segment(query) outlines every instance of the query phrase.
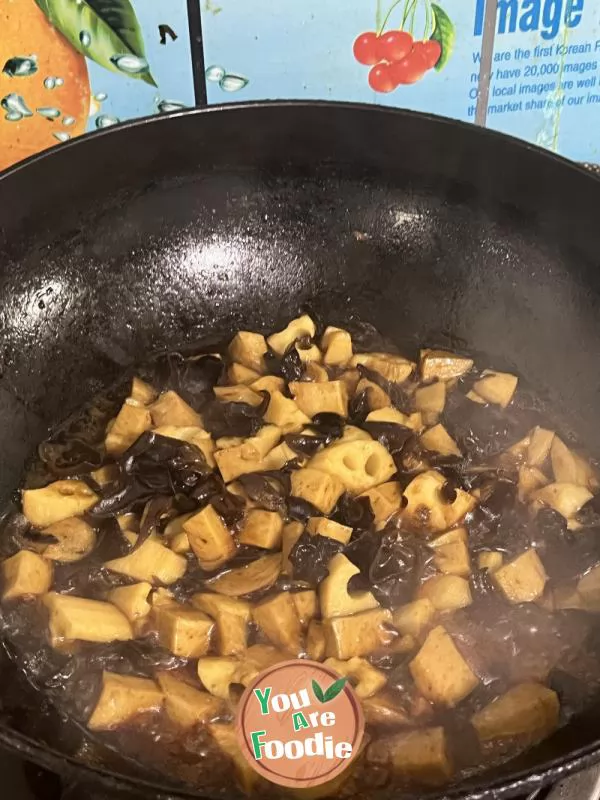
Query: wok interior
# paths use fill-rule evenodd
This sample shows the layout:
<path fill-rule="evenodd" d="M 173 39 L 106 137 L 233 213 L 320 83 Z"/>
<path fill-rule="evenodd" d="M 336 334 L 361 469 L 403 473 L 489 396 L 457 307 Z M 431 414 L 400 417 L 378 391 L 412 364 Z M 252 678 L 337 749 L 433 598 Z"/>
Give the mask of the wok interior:
<path fill-rule="evenodd" d="M 598 306 L 600 227 L 594 224 L 600 183 L 554 158 L 532 152 L 527 146 L 441 120 L 359 107 L 292 104 L 210 111 L 150 122 L 69 146 L 0 179 L 0 367 L 0 506 L 4 505 L 19 482 L 25 462 L 46 431 L 148 354 L 190 343 L 224 340 L 236 329 L 275 329 L 304 307 L 330 324 L 346 325 L 353 320 L 373 323 L 408 355 L 419 343 L 485 353 L 487 362 L 525 377 L 571 425 L 592 454 L 600 452 L 596 411 L 600 394 Z M 486 776 L 493 780 L 521 769 L 540 769 L 550 760 L 595 742 L 598 730 L 593 711 L 535 749 Z M 36 737 L 57 739 L 40 728 L 37 714 L 18 714 L 20 727 Z M 71 752 L 74 743 L 65 736 L 60 747 Z"/>

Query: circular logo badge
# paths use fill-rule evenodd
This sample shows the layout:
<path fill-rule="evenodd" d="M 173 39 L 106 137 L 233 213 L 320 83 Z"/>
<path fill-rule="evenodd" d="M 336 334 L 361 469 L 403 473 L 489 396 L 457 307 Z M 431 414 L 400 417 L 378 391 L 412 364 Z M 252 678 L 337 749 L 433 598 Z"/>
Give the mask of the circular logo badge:
<path fill-rule="evenodd" d="M 296 788 L 317 786 L 331 781 L 347 768 L 359 751 L 364 732 L 364 720 L 360 704 L 347 678 L 341 677 L 331 669 L 317 662 L 298 659 L 278 664 L 264 671 L 247 687 L 240 702 L 237 717 L 237 731 L 242 753 L 252 767 L 262 776 L 275 784 Z"/>

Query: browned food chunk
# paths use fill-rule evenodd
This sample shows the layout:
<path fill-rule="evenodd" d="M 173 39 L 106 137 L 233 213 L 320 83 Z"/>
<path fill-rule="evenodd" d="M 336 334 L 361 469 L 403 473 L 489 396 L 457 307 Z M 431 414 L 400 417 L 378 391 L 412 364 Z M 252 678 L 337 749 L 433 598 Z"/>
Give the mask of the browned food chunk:
<path fill-rule="evenodd" d="M 308 501 L 324 514 L 330 514 L 339 498 L 344 491 L 344 483 L 336 476 L 315 468 L 308 467 L 291 473 L 291 485 L 292 495 Z"/>
<path fill-rule="evenodd" d="M 547 576 L 542 562 L 534 549 L 530 549 L 513 560 L 502 566 L 493 573 L 493 579 L 511 603 L 531 602 L 542 596 L 547 579 Z"/>
<path fill-rule="evenodd" d="M 224 707 L 222 701 L 209 693 L 196 688 L 167 672 L 159 672 L 156 677 L 164 696 L 164 707 L 170 719 L 184 728 L 191 728 L 196 725 L 206 723 L 218 716 Z"/>
<path fill-rule="evenodd" d="M 22 550 L 2 563 L 1 569 L 3 588 L 2 600 L 10 600 L 18 597 L 42 595 L 49 591 L 52 584 L 53 569 L 52 564 L 36 553 L 26 550 Z"/>
<path fill-rule="evenodd" d="M 125 641 L 133 638 L 132 628 L 126 616 L 111 603 L 51 592 L 43 596 L 43 603 L 49 613 L 49 631 L 51 643 L 56 646 L 66 641 L 79 640 L 93 642 Z"/>
<path fill-rule="evenodd" d="M 167 584 L 173 583 L 183 576 L 187 567 L 187 562 L 184 556 L 179 555 L 163 545 L 156 534 L 152 534 L 141 546 L 126 556 L 106 562 L 105 567 L 110 570 L 127 576 L 139 581 L 147 581 L 154 584 L 158 583 Z M 137 535 L 130 533 L 125 533 L 126 538 L 134 545 L 137 540 Z"/>
<path fill-rule="evenodd" d="M 401 510 L 402 504 L 402 492 L 400 484 L 395 481 L 390 481 L 372 488 L 358 496 L 361 498 L 364 497 L 368 498 L 375 518 L 375 524 L 384 523 L 395 513 Z"/>
<path fill-rule="evenodd" d="M 513 687 L 473 716 L 472 723 L 481 741 L 500 740 L 516 738 L 525 738 L 529 743 L 547 736 L 558 726 L 559 710 L 559 701 L 555 692 L 540 684 L 534 683 L 526 683 Z"/>
<path fill-rule="evenodd" d="M 325 636 L 325 654 L 329 657 L 345 660 L 357 656 L 365 656 L 390 643 L 392 638 L 386 626 L 392 623 L 392 615 L 389 610 L 377 608 L 348 616 L 344 616 L 323 620 L 323 632 Z"/>
<path fill-rule="evenodd" d="M 152 589 L 152 585 L 148 582 L 142 582 L 117 588 L 112 590 L 108 594 L 107 599 L 123 612 L 130 622 L 134 622 L 147 616 L 151 610 L 151 606 L 148 599 Z"/>
<path fill-rule="evenodd" d="M 302 628 L 296 607 L 289 592 L 281 592 L 255 605 L 252 611 L 253 620 L 273 644 L 297 656 L 302 652 Z"/>
<path fill-rule="evenodd" d="M 439 350 L 423 349 L 420 353 L 420 367 L 421 377 L 424 382 L 428 382 L 437 379 L 443 381 L 451 380 L 460 377 L 470 371 L 473 366 L 473 360 L 447 351 Z"/>
<path fill-rule="evenodd" d="M 350 334 L 345 330 L 332 326 L 328 326 L 325 331 L 321 340 L 321 347 L 324 351 L 323 360 L 326 365 L 341 367 L 346 366 L 352 358 L 353 353 L 352 340 Z"/>
<path fill-rule="evenodd" d="M 338 553 L 331 560 L 328 567 L 329 573 L 319 586 L 319 597 L 321 610 L 323 617 L 333 617 L 346 616 L 377 607 L 379 605 L 373 594 L 369 591 L 365 590 L 350 594 L 348 590 L 348 583 L 352 577 L 359 574 L 360 570 L 343 553 Z"/>
<path fill-rule="evenodd" d="M 442 572 L 449 575 L 466 576 L 470 575 L 470 557 L 468 545 L 468 536 L 465 528 L 457 528 L 432 540 L 429 544 L 434 550 L 434 562 L 437 568 Z"/>
<path fill-rule="evenodd" d="M 468 580 L 457 575 L 448 574 L 436 576 L 426 581 L 421 587 L 418 594 L 420 598 L 427 598 L 437 611 L 444 612 L 452 611 L 469 606 L 472 602 L 472 598 Z"/>
<path fill-rule="evenodd" d="M 167 425 L 181 427 L 203 427 L 202 416 L 192 409 L 176 392 L 170 390 L 160 395 L 150 408 L 153 423 L 155 427 L 165 426 Z"/>
<path fill-rule="evenodd" d="M 193 595 L 191 603 L 215 620 L 219 653 L 224 656 L 239 654 L 246 649 L 248 628 L 251 616 L 250 604 L 245 601 L 216 594 L 201 593 Z"/>
<path fill-rule="evenodd" d="M 53 536 L 57 541 L 45 547 L 43 553 L 45 558 L 53 561 L 66 562 L 74 562 L 83 558 L 92 551 L 96 543 L 96 536 L 92 527 L 83 520 L 77 517 L 72 517 L 54 523 L 43 530 L 43 534 Z"/>
<path fill-rule="evenodd" d="M 400 356 L 389 353 L 372 352 L 368 353 L 357 354 L 350 360 L 350 366 L 355 367 L 362 365 L 373 371 L 378 373 L 392 383 L 402 383 L 410 377 L 415 367 L 414 363 Z"/>
<path fill-rule="evenodd" d="M 348 544 L 352 533 L 352 528 L 336 522 L 325 517 L 312 517 L 308 520 L 307 529 L 310 534 L 316 534 L 334 539 L 344 544 Z"/>
<path fill-rule="evenodd" d="M 141 403 L 129 397 L 124 403 L 106 434 L 105 444 L 107 452 L 115 456 L 122 454 L 146 431 L 150 430 L 153 423 L 150 411 Z"/>
<path fill-rule="evenodd" d="M 175 655 L 185 658 L 198 658 L 207 654 L 211 643 L 211 636 L 214 626 L 214 622 L 200 610 L 172 603 L 155 607 L 153 612 L 160 645 Z"/>
<path fill-rule="evenodd" d="M 228 348 L 229 354 L 233 360 L 238 362 L 248 369 L 261 374 L 265 371 L 265 364 L 264 357 L 268 349 L 265 337 L 257 333 L 245 331 L 239 331 L 232 340 Z"/>
<path fill-rule="evenodd" d="M 297 405 L 310 419 L 320 413 L 333 413 L 346 418 L 348 414 L 348 391 L 344 381 L 328 381 L 324 382 L 292 382 L 288 385 Z"/>
<path fill-rule="evenodd" d="M 452 708 L 472 692 L 479 683 L 478 679 L 457 649 L 451 637 L 442 626 L 437 626 L 428 635 L 417 655 L 410 663 L 410 670 L 417 687 L 423 696 L 432 702 Z"/>
<path fill-rule="evenodd" d="M 418 639 L 430 624 L 437 610 L 428 598 L 421 598 L 398 608 L 393 613 L 393 623 L 400 633 L 404 635 L 409 635 Z"/>
<path fill-rule="evenodd" d="M 404 780 L 413 781 L 434 786 L 440 785 L 448 781 L 453 772 L 453 767 L 447 751 L 446 733 L 442 727 L 436 727 L 401 733 L 387 739 L 376 741 L 370 748 L 369 757 L 377 761 L 384 760 L 391 764 L 395 774 Z"/>
<path fill-rule="evenodd" d="M 371 697 L 382 689 L 385 685 L 387 681 L 386 674 L 372 666 L 369 662 L 361 658 L 355 657 L 345 661 L 333 658 L 329 658 L 325 661 L 325 665 L 336 671 L 340 676 L 347 676 L 352 678 L 356 695 L 362 700 Z"/>
<path fill-rule="evenodd" d="M 23 513 L 32 525 L 42 529 L 52 524 L 77 515 L 81 514 L 97 502 L 98 497 L 83 481 L 75 480 L 60 480 L 40 489 L 22 490 L 22 503 Z"/>
<path fill-rule="evenodd" d="M 314 590 L 307 589 L 292 593 L 291 597 L 296 609 L 302 627 L 305 628 L 309 625 L 310 621 L 318 615 L 319 611 L 319 604 L 317 594 Z"/>
<path fill-rule="evenodd" d="M 139 714 L 151 711 L 158 711 L 164 702 L 163 693 L 154 681 L 149 679 L 116 674 L 104 671 L 103 676 L 102 690 L 98 701 L 88 722 L 88 727 L 92 730 L 108 730 L 116 728 L 126 723 Z"/>
<path fill-rule="evenodd" d="M 211 504 L 209 504 L 183 524 L 183 528 L 188 537 L 189 543 L 203 569 L 210 571 L 215 570 L 224 565 L 236 552 L 236 544 L 230 532 Z"/>
<path fill-rule="evenodd" d="M 281 543 L 284 523 L 281 515 L 277 512 L 260 509 L 253 509 L 247 512 L 239 537 L 239 544 L 250 545 L 267 549 L 276 549 Z"/>
<path fill-rule="evenodd" d="M 404 494 L 407 504 L 403 512 L 403 517 L 414 530 L 434 533 L 445 531 L 463 520 L 466 514 L 476 506 L 476 498 L 461 489 L 455 489 L 455 499 L 451 502 L 446 502 L 440 491 L 446 482 L 444 476 L 432 469 L 416 476 L 405 489 Z"/>

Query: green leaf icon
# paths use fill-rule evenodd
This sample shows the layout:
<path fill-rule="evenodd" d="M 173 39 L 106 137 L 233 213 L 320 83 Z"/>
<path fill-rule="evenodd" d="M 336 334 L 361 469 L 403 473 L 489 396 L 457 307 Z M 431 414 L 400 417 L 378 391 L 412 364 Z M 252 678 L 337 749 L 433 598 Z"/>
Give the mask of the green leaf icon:
<path fill-rule="evenodd" d="M 69 41 L 77 50 L 103 67 L 127 77 L 139 79 L 151 85 L 156 86 L 146 59 L 143 37 L 135 11 L 130 0 L 82 0 L 78 3 L 73 0 L 34 0 L 50 21 Z"/>
<path fill-rule="evenodd" d="M 312 686 L 313 692 L 320 703 L 326 703 L 338 696 L 343 689 L 347 681 L 346 676 L 337 680 L 332 684 L 328 688 L 325 693 L 316 680 L 312 680 Z"/>
<path fill-rule="evenodd" d="M 313 679 L 312 682 L 312 688 L 316 698 L 322 703 L 325 702 L 325 699 L 323 691 L 317 681 Z"/>
<path fill-rule="evenodd" d="M 454 25 L 447 13 L 437 4 L 432 4 L 432 9 L 435 21 L 435 28 L 433 33 L 431 39 L 439 42 L 442 50 L 440 57 L 435 67 L 436 71 L 441 71 L 446 65 L 454 49 L 456 34 Z"/>
<path fill-rule="evenodd" d="M 340 694 L 344 688 L 347 681 L 347 677 L 342 677 L 334 682 L 326 691 L 324 695 L 324 702 L 328 702 L 332 700 Z"/>

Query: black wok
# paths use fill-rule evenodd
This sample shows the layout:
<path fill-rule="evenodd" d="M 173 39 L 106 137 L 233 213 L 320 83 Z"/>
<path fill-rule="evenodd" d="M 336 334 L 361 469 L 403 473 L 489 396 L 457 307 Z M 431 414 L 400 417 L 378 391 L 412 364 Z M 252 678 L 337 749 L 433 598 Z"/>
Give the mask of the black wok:
<path fill-rule="evenodd" d="M 0 182 L 0 507 L 10 499 L 29 455 L 47 430 L 126 369 L 155 351 L 195 341 L 223 339 L 238 328 L 270 329 L 305 305 L 335 325 L 356 317 L 373 324 L 408 350 L 419 342 L 486 352 L 487 362 L 525 375 L 570 421 L 592 452 L 600 452 L 600 321 L 600 182 L 575 166 L 518 141 L 447 120 L 403 112 L 348 105 L 281 103 L 200 111 L 139 122 L 68 145 L 6 173 Z M 76 764 L 83 733 L 65 724 L 25 686 L 6 660 L 0 673 L 0 743 L 69 777 L 112 791 L 145 786 L 144 796 L 186 796 L 120 760 L 92 768 Z M 594 708 L 527 755 L 445 792 L 444 797 L 509 797 L 600 759 L 600 723 Z"/>

